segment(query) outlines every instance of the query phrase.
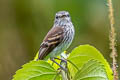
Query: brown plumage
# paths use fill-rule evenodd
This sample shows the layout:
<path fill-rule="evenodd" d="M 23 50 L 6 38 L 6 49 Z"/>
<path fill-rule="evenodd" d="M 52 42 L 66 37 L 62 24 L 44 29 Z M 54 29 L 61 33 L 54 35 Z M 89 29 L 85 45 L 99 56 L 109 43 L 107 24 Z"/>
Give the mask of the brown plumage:
<path fill-rule="evenodd" d="M 54 48 L 60 44 L 63 39 L 63 35 L 64 31 L 63 33 L 63 28 L 59 27 L 53 27 L 47 34 L 42 43 L 40 47 L 39 54 L 39 59 L 41 60 L 45 58 Z"/>

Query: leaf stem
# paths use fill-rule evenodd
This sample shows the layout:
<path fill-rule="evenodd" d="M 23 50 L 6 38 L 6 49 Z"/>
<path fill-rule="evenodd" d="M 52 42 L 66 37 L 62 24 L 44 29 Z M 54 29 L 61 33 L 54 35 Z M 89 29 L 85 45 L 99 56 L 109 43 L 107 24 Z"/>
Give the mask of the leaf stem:
<path fill-rule="evenodd" d="M 69 60 L 66 60 L 73 65 L 78 71 L 79 69 L 74 63 Z"/>

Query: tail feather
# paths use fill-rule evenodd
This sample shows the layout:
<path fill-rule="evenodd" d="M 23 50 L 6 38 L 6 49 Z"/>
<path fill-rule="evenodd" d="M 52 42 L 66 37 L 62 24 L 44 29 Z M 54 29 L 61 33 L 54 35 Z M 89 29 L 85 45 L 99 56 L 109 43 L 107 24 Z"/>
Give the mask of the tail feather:
<path fill-rule="evenodd" d="M 39 51 L 38 59 L 41 60 L 43 60 L 46 56 L 46 51 L 48 50 L 47 46 L 46 48 L 40 48 Z"/>

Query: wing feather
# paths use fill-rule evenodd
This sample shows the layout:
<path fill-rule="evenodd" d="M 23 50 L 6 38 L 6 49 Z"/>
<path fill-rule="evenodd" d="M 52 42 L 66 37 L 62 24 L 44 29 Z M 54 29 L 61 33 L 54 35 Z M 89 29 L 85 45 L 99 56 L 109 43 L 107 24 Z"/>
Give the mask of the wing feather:
<path fill-rule="evenodd" d="M 38 58 L 42 60 L 43 59 L 56 47 L 62 42 L 63 38 L 63 32 L 64 34 L 63 29 L 64 28 L 58 27 L 53 27 L 48 33 L 44 39 L 41 45 L 39 50 L 39 54 Z"/>

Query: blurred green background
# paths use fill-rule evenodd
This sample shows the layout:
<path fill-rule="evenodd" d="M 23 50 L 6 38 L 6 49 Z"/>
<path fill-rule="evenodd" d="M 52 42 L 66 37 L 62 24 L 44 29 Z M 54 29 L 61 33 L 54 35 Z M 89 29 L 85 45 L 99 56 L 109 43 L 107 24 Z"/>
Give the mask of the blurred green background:
<path fill-rule="evenodd" d="M 53 25 L 55 13 L 58 11 L 64 10 L 69 11 L 70 14 L 72 19 L 73 25 L 74 23 L 76 33 L 75 38 L 71 46 L 68 50 L 69 51 L 79 45 L 88 44 L 95 46 L 97 49 L 101 51 L 105 57 L 110 63 L 111 67 L 112 65 L 112 61 L 109 55 L 111 51 L 109 48 L 109 32 L 110 28 L 108 16 L 108 8 L 107 1 L 105 0 L 0 0 L 0 80 L 11 80 L 13 75 L 17 69 L 18 70 L 25 63 L 26 63 L 33 59 L 35 55 L 39 48 L 41 42 L 46 34 L 52 26 Z M 113 4 L 114 6 L 115 19 L 116 23 L 115 25 L 117 33 L 117 48 L 119 54 L 120 52 L 120 35 L 119 37 L 120 31 L 120 0 L 114 0 Z M 119 64 L 118 67 L 120 64 L 120 57 L 117 58 Z M 119 70 L 120 72 L 120 67 Z"/>

